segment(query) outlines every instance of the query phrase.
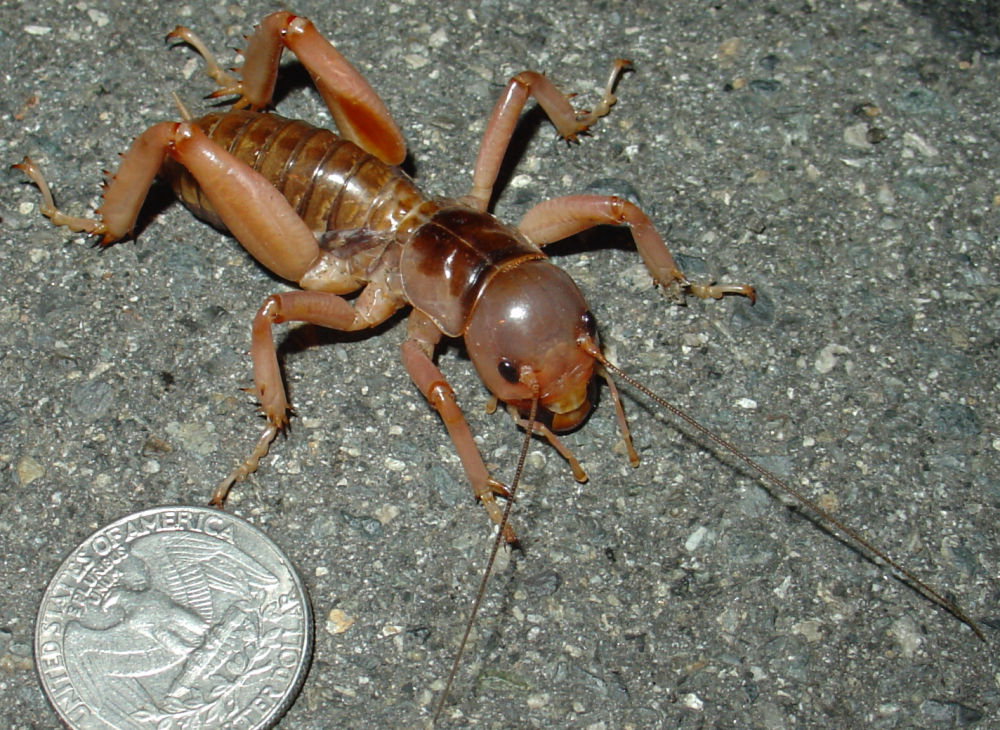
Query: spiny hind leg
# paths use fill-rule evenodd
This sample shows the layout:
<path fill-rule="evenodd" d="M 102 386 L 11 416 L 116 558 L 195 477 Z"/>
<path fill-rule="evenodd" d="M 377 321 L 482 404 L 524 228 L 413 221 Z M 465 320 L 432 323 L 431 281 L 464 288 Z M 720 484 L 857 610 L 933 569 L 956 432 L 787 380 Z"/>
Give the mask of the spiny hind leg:
<path fill-rule="evenodd" d="M 102 244 L 108 245 L 131 234 L 151 184 L 167 155 L 190 171 L 229 231 L 260 263 L 284 279 L 299 283 L 321 254 L 316 238 L 277 189 L 260 174 L 220 147 L 193 123 L 161 122 L 149 128 L 133 141 L 105 190 L 103 203 L 96 211 L 98 219 L 70 218 L 55 208 L 46 184 L 36 166 L 29 160 L 17 166 L 39 185 L 45 199 L 42 212 L 60 225 L 102 236 Z"/>
<path fill-rule="evenodd" d="M 629 67 L 631 62 L 618 58 L 614 63 L 602 98 L 596 107 L 589 111 L 575 111 L 569 103 L 569 97 L 560 92 L 550 80 L 538 72 L 526 71 L 511 78 L 496 104 L 486 128 L 474 168 L 473 186 L 469 193 L 461 198 L 462 202 L 479 210 L 487 210 L 500 167 L 520 115 L 529 97 L 533 96 L 543 109 L 556 128 L 560 136 L 567 141 L 576 141 L 578 136 L 585 133 L 599 118 L 607 114 L 616 101 L 613 90 L 622 72 Z"/>
<path fill-rule="evenodd" d="M 104 234 L 103 223 L 97 219 L 69 216 L 61 212 L 56 206 L 49 186 L 37 165 L 26 155 L 22 163 L 11 165 L 12 169 L 18 169 L 25 173 L 39 189 L 43 197 L 43 201 L 39 208 L 40 212 L 51 220 L 54 225 L 61 227 L 65 227 L 74 232 L 84 232 L 90 234 Z"/>
<path fill-rule="evenodd" d="M 110 179 L 105 183 L 102 205 L 95 211 L 97 218 L 84 218 L 67 216 L 57 209 L 48 186 L 38 167 L 27 156 L 23 163 L 13 166 L 24 172 L 41 190 L 43 197 L 42 214 L 50 218 L 53 224 L 67 227 L 71 230 L 93 234 L 101 237 L 101 244 L 105 246 L 132 235 L 135 223 L 150 186 L 162 163 L 177 125 L 170 122 L 162 122 L 151 127 L 134 139 L 127 153 L 123 157 L 115 175 L 106 174 Z"/>
<path fill-rule="evenodd" d="M 281 54 L 286 47 L 293 52 L 310 74 L 331 114 L 341 135 L 388 164 L 398 165 L 405 159 L 406 149 L 402 134 L 382 101 L 360 73 L 323 37 L 309 20 L 280 10 L 267 16 L 255 28 L 243 53 L 245 59 L 240 79 L 223 71 L 203 42 L 189 29 L 179 26 L 166 37 L 179 39 L 191 45 L 205 58 L 208 73 L 220 87 L 211 97 L 240 94 L 234 108 L 248 107 L 259 110 L 271 104 Z"/>

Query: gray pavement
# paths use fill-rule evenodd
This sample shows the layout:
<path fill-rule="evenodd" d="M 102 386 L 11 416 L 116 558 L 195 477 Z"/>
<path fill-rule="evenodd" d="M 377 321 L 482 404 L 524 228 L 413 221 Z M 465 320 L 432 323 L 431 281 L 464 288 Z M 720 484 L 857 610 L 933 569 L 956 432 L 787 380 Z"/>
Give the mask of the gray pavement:
<path fill-rule="evenodd" d="M 536 115 L 529 116 L 497 215 L 514 222 L 533 204 L 551 196 L 600 190 L 631 197 L 646 210 L 692 277 L 753 284 L 760 300 L 671 305 L 652 287 L 627 239 L 607 230 L 555 249 L 594 307 L 607 351 L 626 369 L 817 498 L 958 603 L 983 626 L 991 644 L 764 490 L 729 459 L 683 433 L 634 392 L 625 403 L 643 464 L 633 471 L 621 453 L 609 397 L 569 442 L 591 477 L 583 486 L 545 443 L 534 443 L 514 521 L 527 551 L 504 562 L 494 578 L 442 726 L 498 728 L 987 728 L 1000 726 L 997 516 L 1000 499 L 997 363 L 1000 285 L 1000 101 L 996 2 L 617 3 L 553 0 L 443 4 L 354 1 L 297 4 L 369 78 L 405 130 L 418 183 L 433 195 L 464 193 L 487 115 L 508 76 L 529 67 L 544 72 L 592 104 L 614 57 L 632 58 L 636 70 L 619 84 L 620 103 L 580 146 L 565 147 Z M 15 171 L 2 171 L 0 213 L 0 729 L 59 728 L 39 689 L 30 648 L 40 594 L 63 556 L 94 529 L 133 510 L 169 503 L 199 504 L 248 450 L 261 424 L 250 399 L 249 322 L 265 296 L 288 287 L 253 263 L 237 244 L 155 193 L 139 239 L 99 251 L 39 217 L 39 193 Z M 473 503 L 443 426 L 408 379 L 397 355 L 406 330 L 399 319 L 375 333 L 348 337 L 306 327 L 283 333 L 281 351 L 297 419 L 252 479 L 235 490 L 230 508 L 264 528 L 293 557 L 310 589 L 317 618 L 316 658 L 303 692 L 281 728 L 416 727 L 426 720 L 452 656 L 491 538 L 485 513 Z M 43 165 L 63 206 L 85 214 L 96 204 L 101 169 L 113 169 L 130 139 L 155 121 L 176 118 L 171 90 L 197 111 L 211 86 L 190 49 L 167 49 L 162 37 L 177 23 L 189 24 L 215 48 L 235 48 L 271 2 L 142 6 L 41 1 L 0 4 L 0 139 L 4 169 L 28 153 Z M 509 480 L 520 436 L 507 417 L 483 413 L 484 392 L 458 348 L 440 357 L 497 478 Z M 281 89 L 283 113 L 329 124 L 307 77 L 292 66 Z"/>

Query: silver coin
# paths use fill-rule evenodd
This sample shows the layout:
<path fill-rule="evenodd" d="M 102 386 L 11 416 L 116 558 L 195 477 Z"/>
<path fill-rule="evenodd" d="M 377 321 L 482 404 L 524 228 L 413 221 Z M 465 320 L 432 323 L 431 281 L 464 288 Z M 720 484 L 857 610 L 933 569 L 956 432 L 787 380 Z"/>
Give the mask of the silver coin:
<path fill-rule="evenodd" d="M 244 520 L 218 510 L 198 507 L 161 507 L 138 512 L 98 530 L 67 557 L 51 581 L 41 603 L 35 632 L 36 665 L 45 694 L 65 723 L 75 730 L 101 728 L 182 730 L 188 728 L 264 729 L 273 726 L 294 700 L 308 669 L 312 645 L 312 619 L 305 589 L 289 560 L 267 536 Z"/>

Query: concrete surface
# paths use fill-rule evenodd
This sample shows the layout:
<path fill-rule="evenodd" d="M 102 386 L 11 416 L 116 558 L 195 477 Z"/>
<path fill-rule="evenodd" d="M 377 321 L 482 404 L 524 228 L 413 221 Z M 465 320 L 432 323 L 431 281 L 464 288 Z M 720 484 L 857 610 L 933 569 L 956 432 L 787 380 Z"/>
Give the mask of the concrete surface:
<path fill-rule="evenodd" d="M 634 60 L 614 112 L 577 148 L 557 143 L 550 126 L 531 115 L 497 215 L 514 222 L 534 202 L 556 195 L 599 190 L 633 196 L 650 215 L 693 276 L 754 284 L 761 299 L 671 306 L 650 284 L 627 240 L 609 230 L 558 248 L 559 260 L 580 283 L 598 318 L 607 348 L 622 366 L 818 498 L 964 607 L 992 640 L 984 646 L 965 626 L 763 491 L 753 480 L 631 394 L 627 406 L 643 465 L 633 471 L 622 457 L 608 397 L 583 429 L 568 437 L 592 479 L 580 486 L 551 448 L 535 443 L 514 519 L 527 551 L 502 566 L 491 586 L 443 726 L 495 728 L 990 728 L 999 724 L 997 521 L 1000 492 L 997 366 L 1000 283 L 1000 123 L 997 3 L 881 2 L 511 2 L 441 3 L 308 0 L 296 5 L 371 79 L 407 134 L 417 181 L 434 195 L 464 193 L 486 117 L 506 78 L 524 68 L 541 69 L 591 103 L 615 56 Z M 261 424 L 242 388 L 250 383 L 249 321 L 266 295 L 287 286 L 253 264 L 234 242 L 156 195 L 139 239 L 101 252 L 39 217 L 37 189 L 4 170 L 0 203 L 0 728 L 58 728 L 37 684 L 30 649 L 37 603 L 60 559 L 96 527 L 137 509 L 165 503 L 203 503 L 216 482 L 246 454 Z M 282 728 L 415 727 L 425 721 L 450 661 L 491 538 L 487 519 L 472 501 L 441 423 L 409 382 L 396 354 L 405 330 L 397 320 L 373 334 L 351 338 L 303 327 L 282 335 L 284 364 L 298 418 L 252 480 L 236 490 L 230 508 L 265 528 L 291 555 L 308 583 L 318 620 L 315 664 Z M 0 111 L 4 167 L 30 154 L 41 162 L 68 210 L 92 211 L 101 174 L 142 128 L 175 115 L 171 90 L 197 110 L 212 87 L 190 49 L 167 49 L 162 36 L 177 23 L 189 24 L 215 48 L 232 48 L 275 3 L 145 4 L 36 1 L 0 4 Z M 505 416 L 483 414 L 484 392 L 456 347 L 440 356 L 498 478 L 509 479 L 520 436 Z M 328 124 L 316 94 L 293 65 L 282 87 L 284 113 Z M 354 623 L 342 634 L 328 631 L 326 618 L 335 607 Z"/>

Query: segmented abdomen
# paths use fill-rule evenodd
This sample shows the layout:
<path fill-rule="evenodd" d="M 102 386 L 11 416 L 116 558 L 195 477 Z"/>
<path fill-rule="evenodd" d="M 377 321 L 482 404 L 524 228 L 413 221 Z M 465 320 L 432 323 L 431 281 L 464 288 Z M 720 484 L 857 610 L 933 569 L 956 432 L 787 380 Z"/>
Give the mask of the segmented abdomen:
<path fill-rule="evenodd" d="M 410 179 L 397 168 L 391 167 L 330 131 L 298 120 L 290 120 L 277 115 L 245 111 L 230 111 L 205 115 L 194 122 L 219 145 L 259 172 L 280 191 L 307 225 L 318 235 L 331 230 L 391 230 L 411 210 L 425 199 Z M 161 172 L 181 200 L 194 214 L 220 228 L 226 229 L 193 177 L 177 163 L 167 158 Z"/>

